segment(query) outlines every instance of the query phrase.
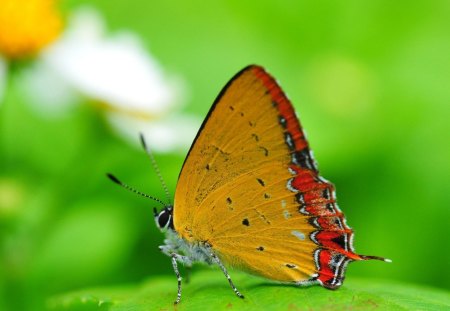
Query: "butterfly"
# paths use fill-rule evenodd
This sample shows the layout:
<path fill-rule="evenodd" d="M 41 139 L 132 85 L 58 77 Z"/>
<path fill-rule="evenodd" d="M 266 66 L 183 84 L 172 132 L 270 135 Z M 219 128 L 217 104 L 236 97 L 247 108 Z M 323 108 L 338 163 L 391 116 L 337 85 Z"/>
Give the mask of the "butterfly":
<path fill-rule="evenodd" d="M 381 257 L 355 254 L 353 246 L 353 232 L 337 204 L 334 185 L 321 177 L 304 133 L 291 103 L 275 80 L 260 66 L 250 65 L 239 72 L 226 84 L 213 104 L 196 137 L 183 164 L 176 188 L 173 205 L 167 205 L 159 212 L 155 210 L 155 222 L 167 236 L 160 250 L 170 257 L 178 282 L 178 291 L 175 305 L 181 300 L 181 278 L 178 268 L 178 262 L 190 267 L 195 261 L 219 266 L 236 295 L 243 298 L 230 277 L 227 267 L 235 267 L 277 282 L 305 285 L 319 284 L 328 289 L 336 289 L 342 285 L 346 268 L 349 262 L 372 259 L 391 261 Z M 110 175 L 111 180 L 123 185 L 118 179 Z"/>

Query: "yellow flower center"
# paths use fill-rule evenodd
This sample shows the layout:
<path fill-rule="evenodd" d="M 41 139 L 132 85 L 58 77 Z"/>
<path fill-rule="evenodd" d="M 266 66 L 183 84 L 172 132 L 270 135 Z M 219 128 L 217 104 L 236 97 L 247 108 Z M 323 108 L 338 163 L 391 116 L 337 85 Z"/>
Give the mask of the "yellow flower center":
<path fill-rule="evenodd" d="M 62 21 L 60 13 L 56 6 L 57 0 L 0 0 L 0 53 L 10 59 L 17 59 L 32 56 L 39 52 L 45 46 L 54 40 L 60 34 L 62 27 Z"/>

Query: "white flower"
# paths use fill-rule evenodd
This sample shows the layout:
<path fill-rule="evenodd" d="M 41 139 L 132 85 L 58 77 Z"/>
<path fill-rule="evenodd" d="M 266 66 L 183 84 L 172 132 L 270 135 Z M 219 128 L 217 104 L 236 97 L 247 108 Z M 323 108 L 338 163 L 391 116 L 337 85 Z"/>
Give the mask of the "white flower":
<path fill-rule="evenodd" d="M 136 141 L 140 130 L 147 136 L 151 148 L 162 151 L 178 149 L 184 150 L 191 144 L 200 123 L 196 118 L 178 113 L 175 117 L 167 117 L 180 110 L 181 100 L 184 96 L 181 80 L 177 77 L 167 77 L 159 63 L 147 53 L 138 37 L 130 32 L 122 32 L 113 36 L 106 35 L 104 24 L 99 14 L 91 8 L 83 8 L 74 12 L 66 30 L 58 40 L 43 51 L 34 67 L 24 75 L 30 99 L 41 113 L 52 116 L 67 112 L 76 101 L 79 94 L 98 103 L 107 110 L 106 115 L 116 131 L 122 136 Z M 179 136 L 173 134 L 179 132 Z"/>
<path fill-rule="evenodd" d="M 129 116 L 118 114 L 110 114 L 109 119 L 114 128 L 116 128 L 121 136 L 129 141 L 133 141 L 135 145 L 140 147 L 139 138 L 137 133 L 142 133 L 145 138 L 146 144 L 150 146 L 154 151 L 163 152 L 168 152 L 173 150 L 177 150 L 185 152 L 192 142 L 198 130 L 200 124 L 198 118 L 193 116 L 176 114 L 169 116 L 163 119 L 157 120 L 150 122 L 143 120 L 138 120 Z"/>

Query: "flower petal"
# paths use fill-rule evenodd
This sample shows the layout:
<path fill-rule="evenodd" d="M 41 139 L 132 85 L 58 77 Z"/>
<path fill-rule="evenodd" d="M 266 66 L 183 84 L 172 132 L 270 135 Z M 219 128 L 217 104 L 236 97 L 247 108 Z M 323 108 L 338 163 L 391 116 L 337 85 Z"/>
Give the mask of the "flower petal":
<path fill-rule="evenodd" d="M 136 146 L 140 148 L 139 137 L 139 133 L 143 133 L 145 137 L 147 145 L 153 150 L 159 152 L 166 152 L 175 151 L 186 152 L 193 141 L 202 121 L 195 116 L 187 115 L 174 115 L 160 120 L 152 121 L 139 120 L 125 115 L 114 113 L 109 113 L 108 119 L 118 134 L 127 140 L 133 142 Z"/>
<path fill-rule="evenodd" d="M 150 114 L 157 115 L 167 111 L 176 103 L 176 87 L 166 78 L 162 69 L 155 59 L 145 51 L 138 37 L 126 31 L 113 37 L 103 37 L 102 22 L 100 16 L 93 11 L 89 12 L 85 9 L 80 13 L 75 15 L 74 20 L 69 24 L 71 28 L 63 38 L 47 49 L 43 55 L 44 61 L 79 91 L 89 97 L 111 105 L 113 109 L 126 111 L 135 110 Z"/>
<path fill-rule="evenodd" d="M 65 79 L 62 79 L 60 75 L 44 63 L 40 62 L 35 62 L 31 67 L 24 70 L 21 74 L 21 82 L 19 85 L 23 90 L 22 94 L 26 97 L 27 101 L 32 104 L 31 107 L 37 113 L 45 117 L 59 117 L 68 113 L 75 104 L 79 102 L 79 97 L 74 88 L 69 85 Z"/>

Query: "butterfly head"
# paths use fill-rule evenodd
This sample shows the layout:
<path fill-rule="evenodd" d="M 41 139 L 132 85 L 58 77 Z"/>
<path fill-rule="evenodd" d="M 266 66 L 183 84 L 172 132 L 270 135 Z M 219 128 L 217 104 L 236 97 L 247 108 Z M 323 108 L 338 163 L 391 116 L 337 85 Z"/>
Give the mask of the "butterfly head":
<path fill-rule="evenodd" d="M 173 206 L 171 205 L 166 205 L 162 210 L 158 212 L 156 208 L 154 208 L 154 215 L 156 224 L 159 229 L 164 232 L 168 230 L 169 229 L 174 230 L 173 219 Z"/>

